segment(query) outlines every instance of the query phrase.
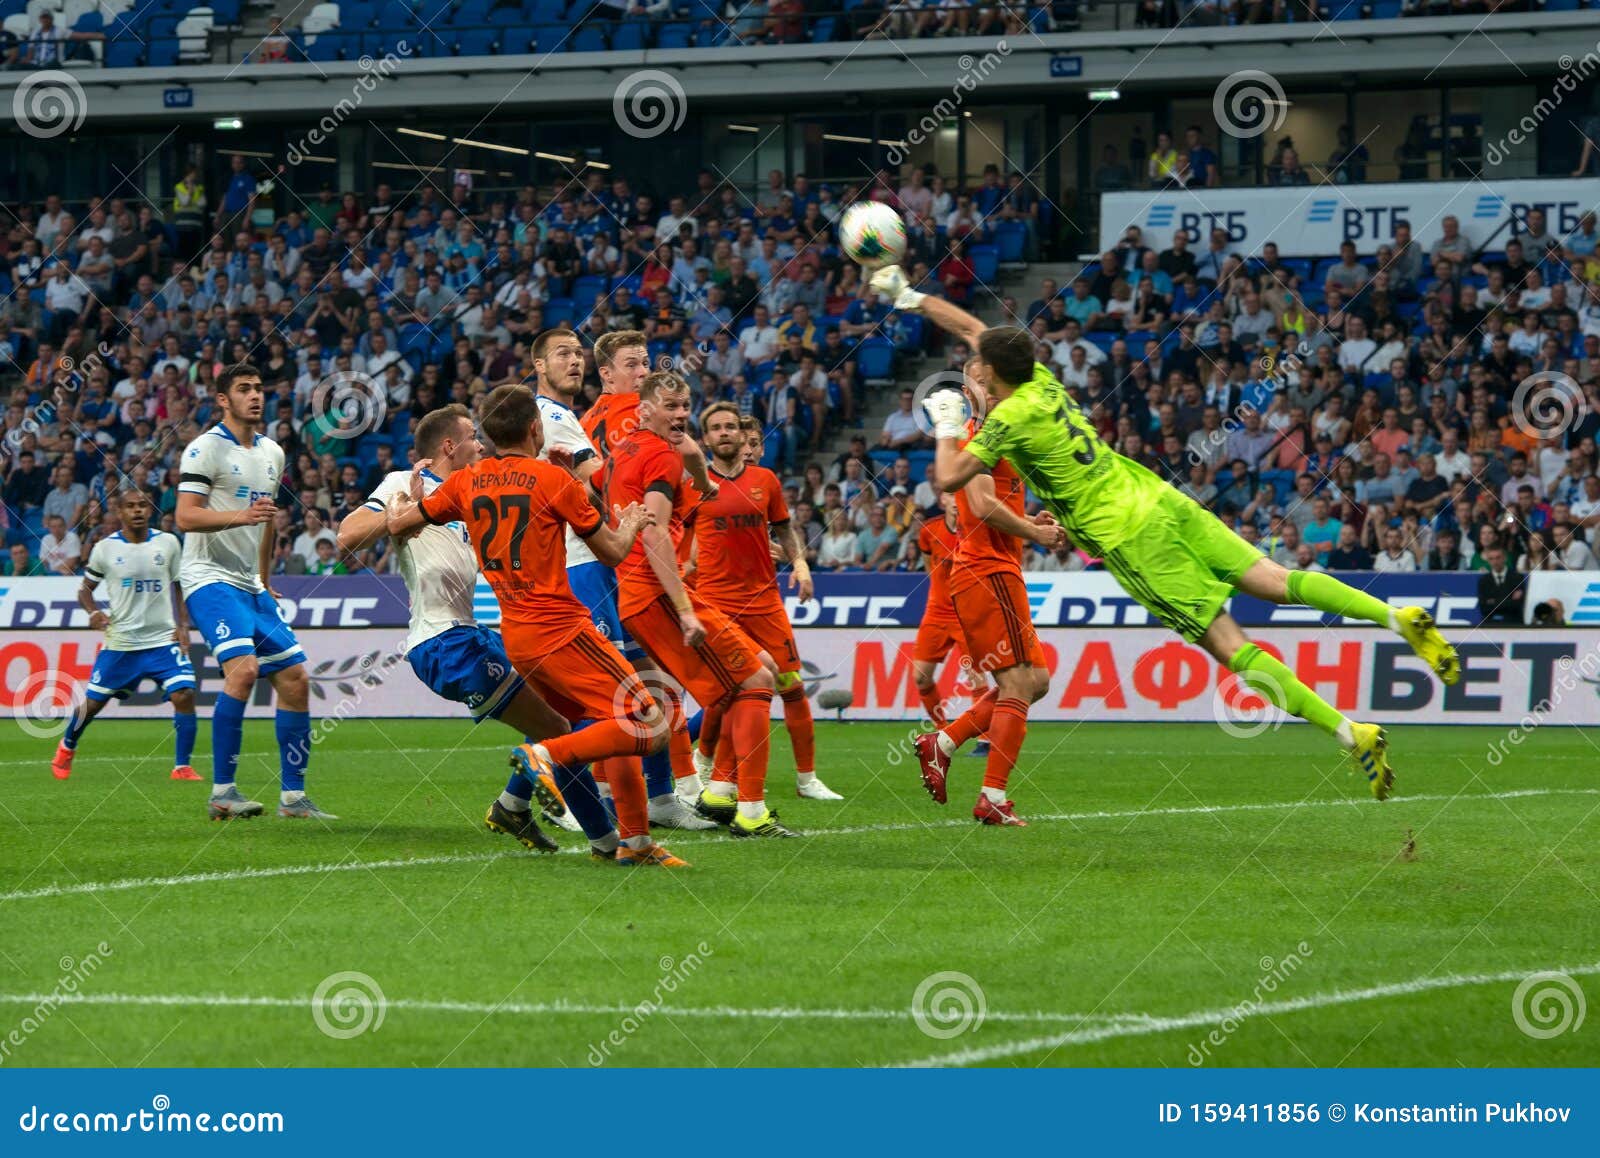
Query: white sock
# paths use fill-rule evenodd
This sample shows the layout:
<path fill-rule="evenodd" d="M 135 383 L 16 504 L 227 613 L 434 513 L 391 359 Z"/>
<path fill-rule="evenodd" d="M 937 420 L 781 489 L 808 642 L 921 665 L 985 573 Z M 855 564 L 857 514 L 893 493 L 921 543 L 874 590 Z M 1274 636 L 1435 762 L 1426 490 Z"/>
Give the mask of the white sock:
<path fill-rule="evenodd" d="M 1347 752 L 1355 747 L 1355 741 L 1350 721 L 1346 718 L 1342 718 L 1334 735 L 1339 743 Z"/>
<path fill-rule="evenodd" d="M 499 802 L 502 807 L 511 812 L 522 813 L 531 811 L 531 805 L 529 801 L 515 796 L 508 792 L 504 791 L 500 794 Z"/>
<path fill-rule="evenodd" d="M 816 780 L 816 774 L 811 771 L 806 771 L 802 772 L 797 772 L 797 783 L 801 786 L 808 785 Z"/>
<path fill-rule="evenodd" d="M 597 782 L 596 786 L 598 794 L 602 800 L 611 799 L 612 795 L 609 783 Z"/>
<path fill-rule="evenodd" d="M 950 757 L 955 755 L 959 748 L 942 729 L 937 733 L 936 740 L 939 749 L 945 756 Z"/>
<path fill-rule="evenodd" d="M 620 842 L 617 833 L 613 830 L 591 841 L 591 847 L 603 853 L 609 853 L 615 851 Z"/>
<path fill-rule="evenodd" d="M 301 790 L 296 790 L 292 791 L 282 791 L 280 794 L 280 802 L 284 805 L 288 805 L 296 803 L 304 798 L 306 794 Z"/>
<path fill-rule="evenodd" d="M 1003 804 L 1006 799 L 1006 791 L 1002 788 L 995 788 L 987 786 L 983 786 L 981 790 L 984 797 L 990 801 L 997 804 Z"/>
<path fill-rule="evenodd" d="M 738 801 L 737 805 L 738 815 L 746 819 L 754 820 L 759 819 L 767 813 L 767 807 L 764 800 L 754 801 Z"/>
<path fill-rule="evenodd" d="M 1399 621 L 1395 609 L 1391 607 L 1389 614 L 1388 626 L 1390 631 L 1398 634 L 1400 631 Z"/>
<path fill-rule="evenodd" d="M 223 783 L 214 783 L 212 787 L 211 794 L 213 798 L 224 796 L 235 787 L 234 782 L 227 782 Z"/>
<path fill-rule="evenodd" d="M 624 839 L 622 843 L 626 844 L 630 849 L 637 850 L 643 850 L 649 848 L 653 841 L 649 835 L 642 835 Z"/>

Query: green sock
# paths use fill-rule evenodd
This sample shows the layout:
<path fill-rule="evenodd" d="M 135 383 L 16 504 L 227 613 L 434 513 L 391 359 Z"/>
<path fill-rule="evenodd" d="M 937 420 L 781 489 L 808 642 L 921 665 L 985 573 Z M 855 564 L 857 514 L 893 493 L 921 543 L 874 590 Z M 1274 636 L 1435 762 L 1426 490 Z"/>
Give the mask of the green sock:
<path fill-rule="evenodd" d="M 1228 665 L 1231 671 L 1239 675 L 1248 686 L 1283 711 L 1312 723 L 1331 736 L 1338 737 L 1345 717 L 1304 684 L 1281 662 L 1254 644 L 1248 643 L 1231 658 Z"/>
<path fill-rule="evenodd" d="M 1346 584 L 1328 574 L 1320 572 L 1290 571 L 1287 576 L 1286 586 L 1289 602 L 1314 607 L 1322 611 L 1365 620 L 1382 627 L 1393 629 L 1391 608 L 1381 600 Z"/>

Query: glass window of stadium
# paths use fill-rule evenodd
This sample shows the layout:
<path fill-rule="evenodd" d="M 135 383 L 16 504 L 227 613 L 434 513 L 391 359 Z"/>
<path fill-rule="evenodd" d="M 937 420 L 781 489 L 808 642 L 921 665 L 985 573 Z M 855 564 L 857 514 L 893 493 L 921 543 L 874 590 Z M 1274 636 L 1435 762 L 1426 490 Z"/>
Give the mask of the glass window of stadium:
<path fill-rule="evenodd" d="M 703 130 L 704 164 L 736 187 L 745 197 L 754 198 L 765 183 L 769 170 L 785 168 L 786 131 L 784 118 L 780 116 L 707 116 Z"/>
<path fill-rule="evenodd" d="M 1365 147 L 1368 157 L 1364 180 L 1371 182 L 1442 180 L 1450 176 L 1441 93 L 1438 89 L 1424 90 L 1394 90 L 1355 93 L 1355 120 L 1351 128 L 1353 141 Z"/>

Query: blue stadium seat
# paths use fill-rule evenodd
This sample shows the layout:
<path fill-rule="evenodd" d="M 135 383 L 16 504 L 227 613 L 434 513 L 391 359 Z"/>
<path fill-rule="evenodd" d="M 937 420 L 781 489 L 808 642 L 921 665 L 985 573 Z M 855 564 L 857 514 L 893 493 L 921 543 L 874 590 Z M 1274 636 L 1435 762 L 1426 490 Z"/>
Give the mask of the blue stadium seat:
<path fill-rule="evenodd" d="M 1397 18 L 1402 14 L 1403 0 L 1373 0 L 1371 14 L 1374 19 L 1390 19 Z"/>
<path fill-rule="evenodd" d="M 144 63 L 150 66 L 170 67 L 178 64 L 178 41 L 173 37 L 162 39 L 153 39 L 149 42 Z"/>
<path fill-rule="evenodd" d="M 342 50 L 347 38 L 347 34 L 329 31 L 318 34 L 315 40 L 307 45 L 305 50 L 308 60 L 319 62 L 333 62 L 341 59 Z"/>
<path fill-rule="evenodd" d="M 364 28 L 371 25 L 377 14 L 377 4 L 371 0 L 340 0 L 340 28 L 347 30 Z"/>
<path fill-rule="evenodd" d="M 828 43 L 834 39 L 836 31 L 836 17 L 822 17 L 813 21 L 811 33 L 811 40 L 815 43 Z"/>
<path fill-rule="evenodd" d="M 967 248 L 967 255 L 972 263 L 977 281 L 986 285 L 992 285 L 997 281 L 999 270 L 999 251 L 995 245 L 973 245 Z"/>
<path fill-rule="evenodd" d="M 577 310 L 574 300 L 570 298 L 552 298 L 544 303 L 544 319 L 547 327 L 556 327 L 564 322 L 570 324 L 574 322 Z"/>
<path fill-rule="evenodd" d="M 605 31 L 601 28 L 591 24 L 578 29 L 567 42 L 570 50 L 576 52 L 605 51 L 607 47 L 607 40 Z"/>
<path fill-rule="evenodd" d="M 993 229 L 995 245 L 998 251 L 998 260 L 1003 263 L 1014 263 L 1023 261 L 1026 242 L 1026 227 L 1023 223 L 1015 221 L 1000 221 L 995 224 Z"/>
<path fill-rule="evenodd" d="M 242 25 L 242 18 L 243 0 L 212 0 L 209 5 L 212 9 L 214 22 L 216 26 L 236 27 Z"/>
<path fill-rule="evenodd" d="M 627 288 L 631 295 L 637 296 L 642 286 L 642 274 L 632 273 L 616 279 L 612 287 L 612 293 L 623 288 Z"/>
<path fill-rule="evenodd" d="M 489 0 L 462 0 L 452 11 L 449 22 L 454 26 L 465 27 L 489 23 L 490 7 Z"/>
<path fill-rule="evenodd" d="M 460 32 L 457 42 L 457 53 L 462 56 L 476 56 L 489 55 L 498 52 L 501 34 L 501 30 L 490 28 L 474 28 Z"/>
<path fill-rule="evenodd" d="M 681 21 L 673 21 L 661 24 L 657 29 L 656 47 L 661 49 L 689 48 L 692 32 L 692 25 Z"/>
<path fill-rule="evenodd" d="M 565 19 L 567 5 L 566 0 L 530 0 L 524 7 L 529 20 L 535 23 L 557 23 Z"/>
<path fill-rule="evenodd" d="M 575 303 L 587 312 L 592 307 L 596 297 L 607 292 L 607 277 L 599 275 L 586 275 L 576 278 L 571 296 Z"/>
<path fill-rule="evenodd" d="M 104 47 L 103 64 L 109 68 L 124 68 L 137 67 L 141 62 L 143 47 L 142 43 L 134 38 L 125 40 L 108 40 Z"/>
<path fill-rule="evenodd" d="M 104 32 L 104 26 L 102 13 L 96 11 L 82 13 L 72 27 L 75 32 Z"/>
<path fill-rule="evenodd" d="M 504 27 L 517 26 L 524 23 L 525 19 L 520 9 L 500 7 L 490 10 L 487 14 L 487 19 L 481 22 L 497 27 Z"/>
<path fill-rule="evenodd" d="M 1312 283 L 1320 290 L 1326 280 L 1327 275 L 1330 270 L 1340 263 L 1340 259 L 1336 257 L 1322 259 L 1316 263 L 1311 276 Z"/>
<path fill-rule="evenodd" d="M 855 353 L 858 371 L 864 380 L 870 384 L 881 384 L 893 381 L 894 344 L 886 338 L 872 337 L 864 340 L 856 347 Z"/>
<path fill-rule="evenodd" d="M 611 41 L 611 49 L 618 51 L 640 51 L 646 48 L 646 34 L 649 28 L 644 22 L 636 20 L 625 20 L 617 25 L 613 31 Z"/>

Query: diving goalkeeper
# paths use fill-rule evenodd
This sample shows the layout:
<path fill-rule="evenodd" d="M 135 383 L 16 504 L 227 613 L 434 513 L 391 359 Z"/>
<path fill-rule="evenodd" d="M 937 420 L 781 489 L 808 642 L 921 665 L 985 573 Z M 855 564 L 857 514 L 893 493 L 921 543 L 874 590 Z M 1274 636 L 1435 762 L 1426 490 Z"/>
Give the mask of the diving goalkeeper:
<path fill-rule="evenodd" d="M 1235 590 L 1278 604 L 1304 604 L 1334 614 L 1365 620 L 1398 633 L 1447 685 L 1461 678 L 1458 655 L 1421 607 L 1395 608 L 1324 573 L 1290 571 L 1260 554 L 1203 507 L 1147 469 L 1109 448 L 1046 366 L 1034 362 L 1034 338 L 1020 327 L 989 327 L 957 306 L 912 290 L 898 266 L 876 270 L 869 284 L 892 299 L 896 309 L 918 311 L 977 352 L 966 364 L 966 383 L 984 417 L 976 436 L 961 449 L 967 405 L 961 390 L 940 390 L 922 401 L 937 440 L 935 482 L 944 491 L 954 491 L 1005 458 L 1081 548 L 1099 557 L 1123 588 L 1166 626 L 1207 651 L 1272 704 L 1319 727 L 1354 757 L 1377 799 L 1387 798 L 1393 785 L 1385 731 L 1377 725 L 1350 721 L 1300 681 L 1288 667 L 1250 641 L 1223 606 Z"/>

